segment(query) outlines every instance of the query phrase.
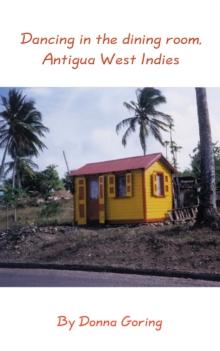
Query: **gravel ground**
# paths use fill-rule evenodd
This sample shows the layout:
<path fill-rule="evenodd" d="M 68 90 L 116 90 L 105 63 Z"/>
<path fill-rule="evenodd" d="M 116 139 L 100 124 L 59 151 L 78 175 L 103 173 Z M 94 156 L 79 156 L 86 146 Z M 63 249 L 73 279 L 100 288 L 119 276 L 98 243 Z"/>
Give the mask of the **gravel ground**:
<path fill-rule="evenodd" d="M 0 232 L 0 263 L 40 263 L 82 265 L 103 266 L 118 267 L 134 269 L 151 269 L 198 273 L 205 273 L 220 274 L 220 231 L 212 231 L 208 228 L 200 229 L 194 229 L 189 225 L 176 226 L 174 225 L 138 225 L 134 226 L 100 227 L 92 227 L 82 228 L 67 226 L 33 227 L 29 227 L 11 230 L 8 233 L 4 232 Z"/>

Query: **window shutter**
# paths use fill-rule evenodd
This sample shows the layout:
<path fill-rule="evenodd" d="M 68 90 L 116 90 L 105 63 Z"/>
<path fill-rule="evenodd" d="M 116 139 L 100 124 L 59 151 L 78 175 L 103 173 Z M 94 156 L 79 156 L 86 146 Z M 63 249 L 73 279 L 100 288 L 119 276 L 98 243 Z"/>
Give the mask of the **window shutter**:
<path fill-rule="evenodd" d="M 167 195 L 168 195 L 170 191 L 169 182 L 169 176 L 167 175 L 165 175 L 164 180 L 164 194 Z"/>
<path fill-rule="evenodd" d="M 132 195 L 132 173 L 126 173 L 126 195 L 127 197 L 131 197 Z"/>
<path fill-rule="evenodd" d="M 151 176 L 151 186 L 152 194 L 153 196 L 157 196 L 157 189 L 158 191 L 157 186 L 157 174 L 155 173 L 154 172 Z"/>
<path fill-rule="evenodd" d="M 99 176 L 99 223 L 105 224 L 105 182 L 104 184 L 105 179 L 104 176 Z"/>
<path fill-rule="evenodd" d="M 165 178 L 164 173 L 162 173 L 160 174 L 161 180 L 161 192 L 160 196 L 165 196 Z"/>
<path fill-rule="evenodd" d="M 76 202 L 77 210 L 77 221 L 79 225 L 83 225 L 87 223 L 86 204 L 86 181 L 85 177 L 78 177 L 76 183 L 76 196 L 77 204 Z"/>
<path fill-rule="evenodd" d="M 108 197 L 110 198 L 114 198 L 116 195 L 116 188 L 115 179 L 115 175 L 108 175 Z"/>

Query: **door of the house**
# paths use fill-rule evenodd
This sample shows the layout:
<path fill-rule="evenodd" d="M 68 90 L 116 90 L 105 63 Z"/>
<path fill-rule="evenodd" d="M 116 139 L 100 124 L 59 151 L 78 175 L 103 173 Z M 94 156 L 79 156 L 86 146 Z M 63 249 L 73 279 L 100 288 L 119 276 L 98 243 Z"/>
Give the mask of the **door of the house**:
<path fill-rule="evenodd" d="M 87 184 L 87 217 L 88 221 L 99 221 L 99 180 L 98 176 L 91 176 L 86 179 L 88 179 Z"/>

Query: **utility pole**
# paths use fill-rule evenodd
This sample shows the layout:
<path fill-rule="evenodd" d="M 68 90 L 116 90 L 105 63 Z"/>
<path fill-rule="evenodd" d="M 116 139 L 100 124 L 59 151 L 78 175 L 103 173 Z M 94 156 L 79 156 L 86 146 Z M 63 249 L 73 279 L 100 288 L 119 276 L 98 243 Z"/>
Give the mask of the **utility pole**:
<path fill-rule="evenodd" d="M 67 169 L 68 176 L 70 173 L 70 171 L 67 160 L 65 153 L 65 151 L 63 151 L 63 154 L 66 165 Z"/>
<path fill-rule="evenodd" d="M 166 156 L 167 161 L 168 159 L 168 146 L 170 142 L 169 141 L 165 141 L 164 144 L 165 144 Z"/>

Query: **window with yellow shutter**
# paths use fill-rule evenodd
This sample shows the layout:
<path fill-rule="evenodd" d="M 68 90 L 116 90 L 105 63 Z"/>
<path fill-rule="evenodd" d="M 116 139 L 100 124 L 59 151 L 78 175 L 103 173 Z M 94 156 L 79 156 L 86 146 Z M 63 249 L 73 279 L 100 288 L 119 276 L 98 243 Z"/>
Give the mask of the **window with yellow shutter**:
<path fill-rule="evenodd" d="M 170 189 L 169 184 L 169 179 L 168 175 L 165 175 L 164 180 L 164 185 L 165 195 L 169 193 Z"/>
<path fill-rule="evenodd" d="M 124 174 L 120 174 L 116 176 L 116 196 L 120 198 L 122 197 L 126 197 L 126 175 Z"/>
<path fill-rule="evenodd" d="M 133 189 L 132 188 L 132 173 L 128 172 L 130 173 L 120 173 L 113 175 L 109 175 L 108 178 L 108 196 L 111 198 L 115 197 L 116 198 L 120 198 L 131 197 Z"/>
<path fill-rule="evenodd" d="M 132 195 L 132 190 L 133 192 L 132 185 L 132 173 L 126 173 L 126 195 L 127 197 L 131 197 Z"/>
<path fill-rule="evenodd" d="M 115 175 L 108 175 L 108 197 L 110 198 L 114 198 L 116 195 L 115 178 Z"/>
<path fill-rule="evenodd" d="M 152 195 L 158 197 L 163 197 L 165 194 L 164 174 L 160 172 L 154 172 L 151 177 L 152 181 Z"/>

